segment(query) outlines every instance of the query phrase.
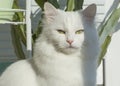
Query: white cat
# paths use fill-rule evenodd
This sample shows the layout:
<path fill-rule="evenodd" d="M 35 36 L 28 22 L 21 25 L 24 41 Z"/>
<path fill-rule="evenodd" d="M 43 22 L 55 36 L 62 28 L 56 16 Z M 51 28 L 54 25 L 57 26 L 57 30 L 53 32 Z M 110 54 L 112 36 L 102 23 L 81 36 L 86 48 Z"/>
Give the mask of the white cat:
<path fill-rule="evenodd" d="M 43 29 L 41 34 L 38 39 L 37 39 L 35 44 L 34 51 L 33 59 L 19 61 L 13 64 L 9 67 L 6 70 L 2 75 L 0 79 L 0 86 L 96 86 L 96 72 L 98 56 L 99 50 L 100 50 L 99 45 L 98 36 L 94 23 L 94 19 L 96 12 L 96 6 L 97 5 L 93 4 L 89 6 L 84 10 L 73 12 L 65 12 L 61 10 L 57 9 L 49 3 L 47 1 L 44 6 L 44 10 Z"/>

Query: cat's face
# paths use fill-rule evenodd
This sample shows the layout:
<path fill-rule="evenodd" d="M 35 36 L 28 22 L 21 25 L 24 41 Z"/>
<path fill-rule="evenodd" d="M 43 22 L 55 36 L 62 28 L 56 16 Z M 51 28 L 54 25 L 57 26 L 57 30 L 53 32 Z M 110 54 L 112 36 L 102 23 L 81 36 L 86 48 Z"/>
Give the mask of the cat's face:
<path fill-rule="evenodd" d="M 71 54 L 76 52 L 80 52 L 79 51 L 84 41 L 84 28 L 81 16 L 81 13 L 79 12 L 66 12 L 59 10 L 58 10 L 51 5 L 52 4 L 47 3 L 44 8 L 45 10 L 45 16 L 44 27 L 43 32 L 47 39 L 47 41 L 53 45 L 57 51 L 62 52 L 67 54 Z"/>
<path fill-rule="evenodd" d="M 47 27 L 48 30 L 46 34 L 48 35 L 48 38 L 53 44 L 57 50 L 62 52 L 65 53 L 69 53 L 76 52 L 76 49 L 78 52 L 84 40 L 84 30 L 82 26 L 81 21 L 80 21 L 78 13 L 73 12 L 71 13 L 72 12 L 65 13 L 67 12 L 62 12 L 64 13 L 57 15 L 59 16 L 53 17 L 55 18 L 54 21 L 52 21 L 48 26 L 50 27 Z"/>

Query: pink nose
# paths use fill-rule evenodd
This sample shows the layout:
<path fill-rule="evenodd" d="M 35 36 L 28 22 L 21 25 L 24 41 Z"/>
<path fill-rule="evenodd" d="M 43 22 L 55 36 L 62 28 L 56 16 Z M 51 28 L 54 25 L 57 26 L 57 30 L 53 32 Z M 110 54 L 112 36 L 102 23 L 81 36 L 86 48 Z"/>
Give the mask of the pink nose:
<path fill-rule="evenodd" d="M 71 45 L 73 42 L 73 40 L 65 40 Z"/>

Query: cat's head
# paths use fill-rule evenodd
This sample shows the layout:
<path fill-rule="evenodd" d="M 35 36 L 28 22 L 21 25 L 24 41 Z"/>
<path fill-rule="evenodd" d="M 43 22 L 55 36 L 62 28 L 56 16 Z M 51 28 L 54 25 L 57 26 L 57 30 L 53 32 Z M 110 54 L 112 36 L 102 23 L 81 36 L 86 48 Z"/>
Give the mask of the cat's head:
<path fill-rule="evenodd" d="M 43 28 L 44 26 L 42 34 L 46 37 L 48 43 L 52 44 L 58 52 L 61 52 L 67 54 L 71 54 L 76 52 L 80 52 L 78 51 L 80 50 L 85 39 L 84 30 L 85 32 L 84 23 L 87 21 L 92 22 L 92 20 L 93 20 L 96 13 L 96 5 L 93 4 L 89 6 L 84 10 L 72 12 L 67 12 L 57 9 L 52 5 L 50 3 L 46 2 L 44 6 L 44 13 Z"/>

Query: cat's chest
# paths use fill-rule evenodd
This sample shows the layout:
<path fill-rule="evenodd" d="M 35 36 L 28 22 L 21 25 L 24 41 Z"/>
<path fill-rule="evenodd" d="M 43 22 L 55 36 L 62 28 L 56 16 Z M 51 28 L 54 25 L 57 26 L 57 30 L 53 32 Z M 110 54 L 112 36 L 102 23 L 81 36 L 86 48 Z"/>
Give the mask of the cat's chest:
<path fill-rule="evenodd" d="M 49 60 L 44 64 L 42 64 L 40 75 L 43 75 L 41 76 L 45 77 L 45 82 L 47 82 L 47 84 L 50 84 L 46 86 L 80 86 L 80 82 L 82 81 L 82 77 L 81 64 L 80 59 L 76 58 L 71 58 L 70 56 L 68 60 L 68 58 L 63 58 L 65 59 L 59 58 L 57 59 L 52 61 L 51 59 L 51 61 Z M 37 77 L 40 78 L 41 80 L 41 77 Z"/>

